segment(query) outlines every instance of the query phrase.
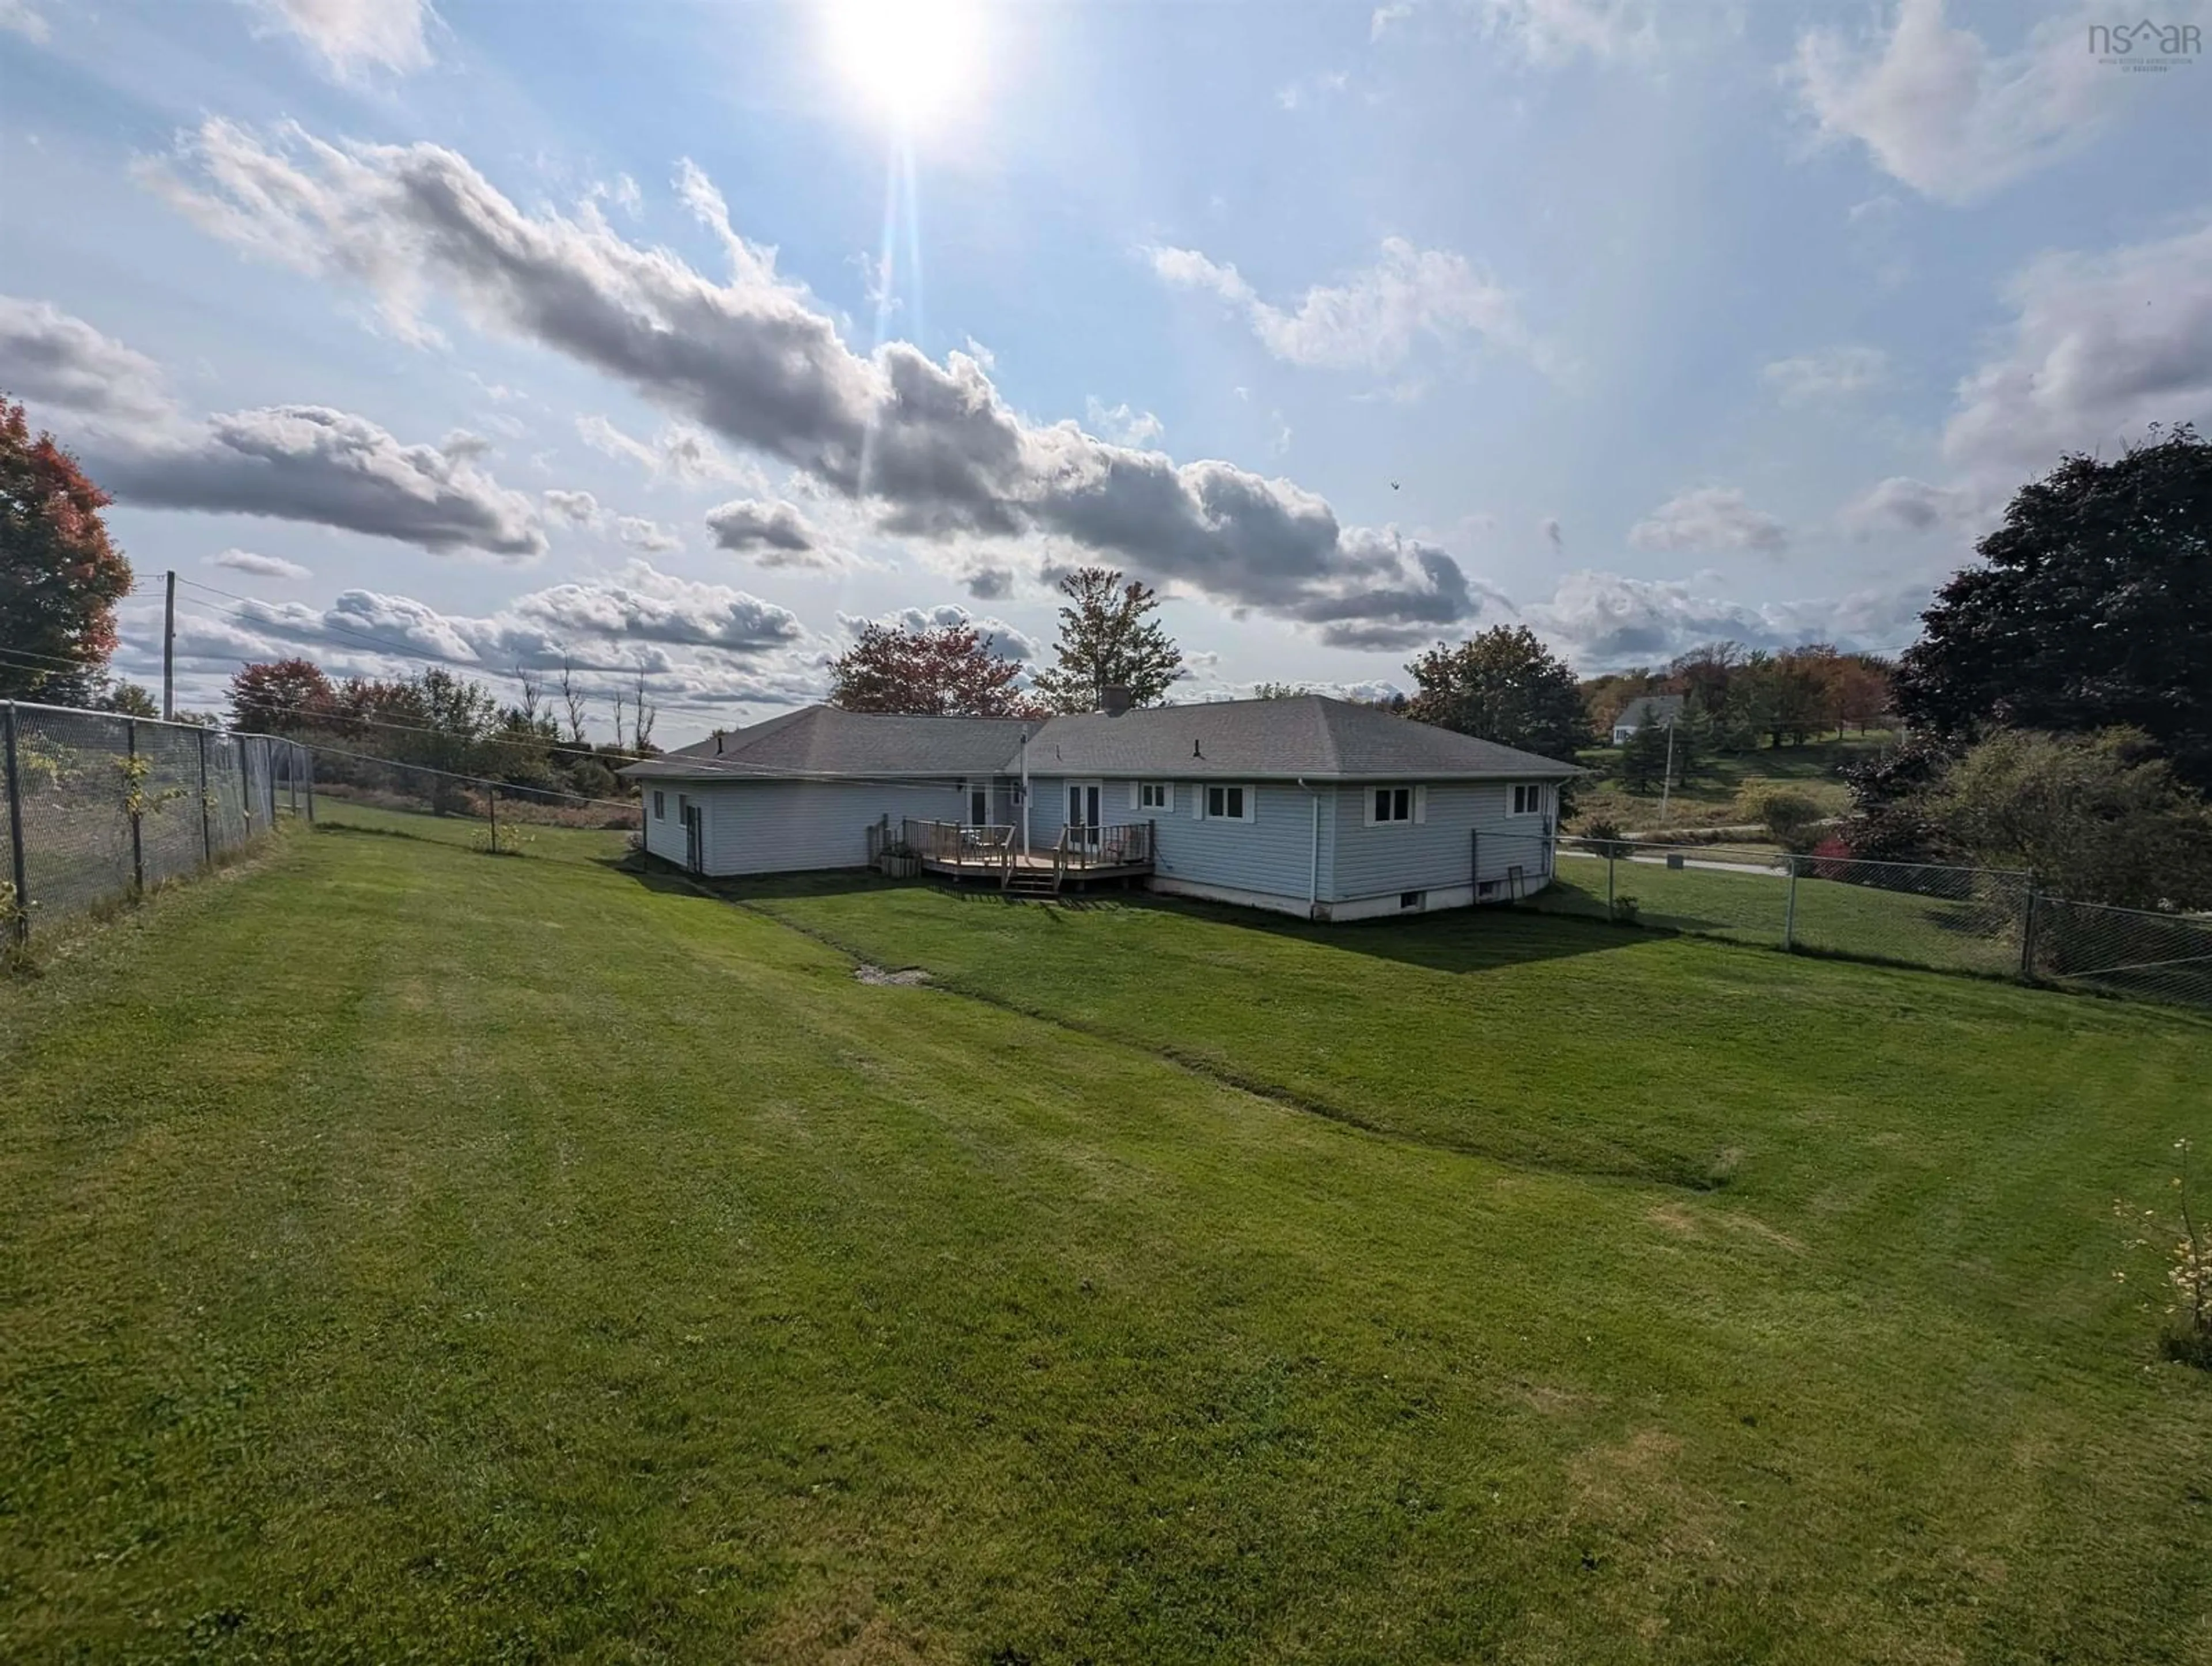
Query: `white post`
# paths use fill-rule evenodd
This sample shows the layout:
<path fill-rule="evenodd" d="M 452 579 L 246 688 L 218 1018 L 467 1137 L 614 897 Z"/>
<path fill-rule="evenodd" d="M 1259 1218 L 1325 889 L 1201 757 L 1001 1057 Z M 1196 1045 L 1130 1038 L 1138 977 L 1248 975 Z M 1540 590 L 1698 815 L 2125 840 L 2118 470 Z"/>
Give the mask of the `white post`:
<path fill-rule="evenodd" d="M 1667 723 L 1668 749 L 1666 763 L 1662 778 L 1662 794 L 1661 810 L 1661 824 L 1665 827 L 1670 795 L 1674 747 L 1674 724 L 1671 716 Z"/>
<path fill-rule="evenodd" d="M 1030 853 L 1030 830 L 1032 811 L 1027 751 L 1029 733 L 1026 726 L 1022 732 L 1020 749 L 1021 818 L 1022 852 L 1025 860 Z"/>

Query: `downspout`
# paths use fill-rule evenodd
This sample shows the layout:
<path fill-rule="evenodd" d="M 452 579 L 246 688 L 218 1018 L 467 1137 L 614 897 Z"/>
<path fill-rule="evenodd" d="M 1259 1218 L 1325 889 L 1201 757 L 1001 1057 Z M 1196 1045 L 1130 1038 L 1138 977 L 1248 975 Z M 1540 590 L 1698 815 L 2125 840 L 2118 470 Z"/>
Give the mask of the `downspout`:
<path fill-rule="evenodd" d="M 1303 777 L 1298 777 L 1296 783 L 1309 793 L 1311 804 L 1311 842 L 1309 893 L 1309 919 L 1318 919 L 1318 887 L 1321 832 L 1321 812 L 1322 799 L 1320 792 Z"/>

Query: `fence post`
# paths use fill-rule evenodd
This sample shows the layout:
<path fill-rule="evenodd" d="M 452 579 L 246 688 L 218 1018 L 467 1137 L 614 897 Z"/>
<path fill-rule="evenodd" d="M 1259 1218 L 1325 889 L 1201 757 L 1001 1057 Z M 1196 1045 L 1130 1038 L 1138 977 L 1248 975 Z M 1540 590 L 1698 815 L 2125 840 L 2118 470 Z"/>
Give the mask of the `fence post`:
<path fill-rule="evenodd" d="M 1795 854 L 1785 854 L 1785 860 L 1788 865 L 1788 885 L 1783 947 L 1785 952 L 1794 952 L 1795 926 L 1795 914 L 1797 894 L 1798 860 Z"/>
<path fill-rule="evenodd" d="M 306 796 L 307 819 L 312 826 L 316 819 L 313 775 L 314 754 L 300 743 L 294 742 L 298 757 L 306 763 L 307 792 Z"/>
<path fill-rule="evenodd" d="M 142 895 L 144 890 L 142 827 L 138 805 L 141 790 L 136 767 L 137 757 L 137 725 L 136 719 L 126 719 L 126 743 L 130 764 L 125 775 L 127 785 L 125 807 L 130 822 L 133 891 Z"/>
<path fill-rule="evenodd" d="M 488 787 L 487 799 L 489 828 L 489 848 L 491 854 L 496 854 L 498 851 L 498 837 L 496 812 L 496 787 Z"/>
<path fill-rule="evenodd" d="M 19 945 L 28 939 L 30 898 L 28 889 L 18 757 L 16 707 L 11 700 L 0 713 L 0 751 L 4 751 L 5 794 L 9 817 L 11 867 L 15 897 L 13 933 Z"/>
<path fill-rule="evenodd" d="M 207 756 L 208 732 L 202 728 L 197 730 L 199 771 L 199 794 L 203 828 L 204 854 L 206 863 L 211 866 L 214 854 L 211 809 Z"/>
<path fill-rule="evenodd" d="M 246 739 L 243 735 L 235 737 L 237 747 L 237 770 L 242 819 L 246 837 L 250 840 L 253 831 L 252 823 L 253 819 L 251 795 L 251 775 Z"/>
<path fill-rule="evenodd" d="M 2021 934 L 2021 947 L 2019 976 L 2023 982 L 2034 982 L 2033 961 L 2037 894 L 2035 877 L 2032 871 L 2027 876 Z"/>
<path fill-rule="evenodd" d="M 1619 842 L 1608 839 L 1606 842 L 1607 919 L 1611 921 L 1615 916 L 1615 868 Z"/>

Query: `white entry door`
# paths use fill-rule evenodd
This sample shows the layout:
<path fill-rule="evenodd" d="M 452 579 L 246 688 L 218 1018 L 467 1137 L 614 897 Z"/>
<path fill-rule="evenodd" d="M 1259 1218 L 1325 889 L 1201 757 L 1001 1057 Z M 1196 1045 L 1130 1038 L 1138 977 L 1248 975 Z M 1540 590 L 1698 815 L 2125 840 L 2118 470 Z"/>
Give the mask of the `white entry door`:
<path fill-rule="evenodd" d="M 1099 842 L 1102 782 L 1069 782 L 1067 823 L 1071 842 L 1094 849 Z"/>

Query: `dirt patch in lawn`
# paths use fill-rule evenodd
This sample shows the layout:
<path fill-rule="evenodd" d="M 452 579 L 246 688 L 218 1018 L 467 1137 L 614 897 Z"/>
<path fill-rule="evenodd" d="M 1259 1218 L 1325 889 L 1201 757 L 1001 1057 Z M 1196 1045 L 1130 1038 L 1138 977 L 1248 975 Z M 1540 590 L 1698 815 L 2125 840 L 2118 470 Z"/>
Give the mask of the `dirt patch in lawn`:
<path fill-rule="evenodd" d="M 915 986 L 930 983 L 930 975 L 921 968 L 911 968 L 892 970 L 863 962 L 855 967 L 854 976 L 856 981 L 870 986 Z"/>

